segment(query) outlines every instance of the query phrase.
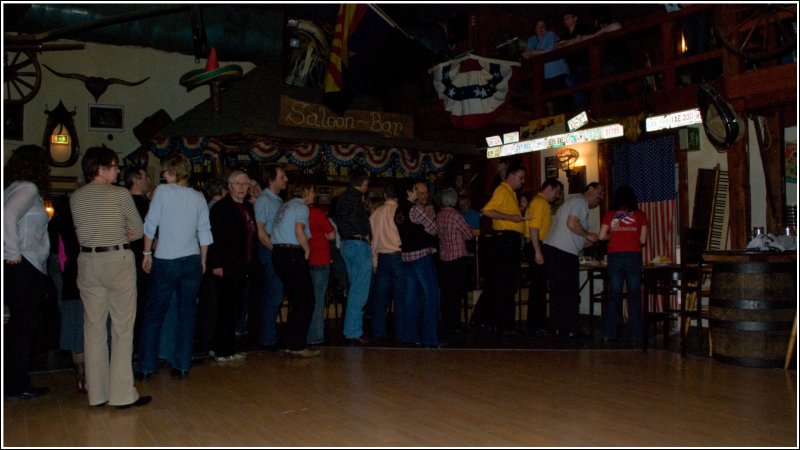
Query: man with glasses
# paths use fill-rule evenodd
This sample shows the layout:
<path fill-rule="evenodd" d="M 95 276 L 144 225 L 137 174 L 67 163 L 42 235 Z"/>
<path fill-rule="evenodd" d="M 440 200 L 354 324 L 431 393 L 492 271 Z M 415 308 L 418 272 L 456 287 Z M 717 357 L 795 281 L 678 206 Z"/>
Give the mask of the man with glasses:
<path fill-rule="evenodd" d="M 118 158 L 116 152 L 104 146 L 87 149 L 82 161 L 82 169 L 87 183 L 73 194 L 70 201 L 73 218 L 81 252 L 78 258 L 78 276 L 77 281 L 84 307 L 84 325 L 86 374 L 89 403 L 94 406 L 113 405 L 120 409 L 145 405 L 151 401 L 151 396 L 140 396 L 134 386 L 132 363 L 134 321 L 136 314 L 136 277 L 135 260 L 128 241 L 142 238 L 143 224 L 129 191 L 115 184 L 119 175 Z M 108 347 L 107 322 L 110 315 L 111 321 L 111 352 Z"/>
<path fill-rule="evenodd" d="M 504 181 L 498 185 L 489 201 L 480 213 L 492 219 L 492 236 L 486 240 L 485 254 L 480 255 L 485 262 L 484 268 L 485 289 L 475 305 L 472 321 L 475 325 L 490 327 L 498 334 L 513 334 L 515 330 L 514 298 L 518 283 L 521 258 L 522 235 L 526 218 L 522 215 L 515 191 L 521 188 L 525 179 L 526 172 L 520 163 L 514 162 L 509 165 Z"/>
<path fill-rule="evenodd" d="M 240 317 L 248 283 L 257 278 L 258 272 L 261 268 L 257 258 L 257 227 L 253 204 L 246 199 L 250 185 L 250 179 L 246 172 L 235 169 L 228 178 L 228 194 L 216 203 L 210 210 L 210 218 L 213 240 L 208 252 L 207 266 L 213 274 L 218 299 L 216 331 L 211 353 L 217 362 L 224 362 L 245 359 L 245 354 L 236 352 L 236 326 Z"/>

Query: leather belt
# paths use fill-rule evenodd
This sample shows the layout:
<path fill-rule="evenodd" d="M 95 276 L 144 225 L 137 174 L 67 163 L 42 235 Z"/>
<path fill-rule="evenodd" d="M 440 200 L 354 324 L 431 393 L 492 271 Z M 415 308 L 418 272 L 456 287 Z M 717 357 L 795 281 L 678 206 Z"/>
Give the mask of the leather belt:
<path fill-rule="evenodd" d="M 109 246 L 91 247 L 87 247 L 81 246 L 80 248 L 81 252 L 93 253 L 92 252 L 96 253 L 114 251 L 126 249 L 130 249 L 130 243 L 124 243 L 126 244 L 121 244 Z"/>
<path fill-rule="evenodd" d="M 352 236 L 350 237 L 344 238 L 341 240 L 357 240 L 367 242 L 369 242 L 368 238 L 367 238 L 360 236 Z"/>
<path fill-rule="evenodd" d="M 522 236 L 522 233 L 516 231 L 510 230 L 503 230 L 499 231 L 493 231 L 492 235 L 497 236 L 511 236 L 518 237 Z"/>
<path fill-rule="evenodd" d="M 302 249 L 303 248 L 299 245 L 295 244 L 273 244 L 273 247 L 278 248 L 300 249 Z"/>

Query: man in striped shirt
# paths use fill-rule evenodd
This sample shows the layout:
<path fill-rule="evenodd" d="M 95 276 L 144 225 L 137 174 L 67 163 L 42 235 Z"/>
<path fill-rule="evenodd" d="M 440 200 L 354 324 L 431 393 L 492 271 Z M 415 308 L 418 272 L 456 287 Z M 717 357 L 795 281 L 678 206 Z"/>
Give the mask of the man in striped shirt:
<path fill-rule="evenodd" d="M 129 190 L 115 184 L 119 175 L 118 158 L 116 152 L 104 146 L 87 149 L 82 161 L 82 168 L 87 184 L 76 191 L 69 199 L 81 252 L 78 259 L 78 276 L 77 281 L 84 307 L 84 323 L 86 374 L 89 403 L 94 406 L 113 405 L 120 409 L 145 405 L 151 401 L 151 396 L 140 396 L 133 384 L 132 356 L 134 323 L 136 314 L 136 278 L 135 259 L 129 242 L 143 237 L 143 224 Z M 109 355 L 106 324 L 109 315 L 111 319 L 112 347 Z"/>

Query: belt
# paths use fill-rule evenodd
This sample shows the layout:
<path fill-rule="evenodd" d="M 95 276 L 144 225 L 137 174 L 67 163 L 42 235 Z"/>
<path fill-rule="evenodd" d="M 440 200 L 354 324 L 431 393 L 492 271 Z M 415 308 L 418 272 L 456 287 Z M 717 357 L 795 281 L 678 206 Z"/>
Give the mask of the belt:
<path fill-rule="evenodd" d="M 293 244 L 273 244 L 273 247 L 276 248 L 280 248 L 297 249 L 301 249 L 303 248 L 299 245 Z"/>
<path fill-rule="evenodd" d="M 514 236 L 518 237 L 522 235 L 522 233 L 516 231 L 510 230 L 502 230 L 500 231 L 493 231 L 492 235 L 497 236 L 505 236 L 503 235 L 510 236 Z"/>
<path fill-rule="evenodd" d="M 126 243 L 125 244 L 121 244 L 109 246 L 91 247 L 87 247 L 81 246 L 80 248 L 81 252 L 96 253 L 114 251 L 126 249 L 130 249 L 130 244 Z"/>
<path fill-rule="evenodd" d="M 368 238 L 363 237 L 359 236 L 350 236 L 352 237 L 342 238 L 342 240 L 357 240 L 367 242 L 369 242 Z"/>

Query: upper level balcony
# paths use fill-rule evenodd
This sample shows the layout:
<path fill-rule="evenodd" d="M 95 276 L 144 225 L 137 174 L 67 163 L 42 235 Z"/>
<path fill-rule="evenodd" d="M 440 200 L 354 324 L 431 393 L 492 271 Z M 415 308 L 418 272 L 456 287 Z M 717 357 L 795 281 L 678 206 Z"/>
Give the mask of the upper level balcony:
<path fill-rule="evenodd" d="M 564 42 L 551 52 L 523 60 L 510 88 L 507 109 L 494 125 L 479 133 L 483 136 L 522 125 L 528 121 L 556 113 L 575 114 L 586 108 L 572 100 L 583 99 L 597 120 L 643 114 L 663 114 L 697 107 L 698 84 L 708 82 L 742 114 L 769 114 L 776 111 L 786 111 L 790 122 L 797 122 L 795 117 L 797 73 L 796 54 L 797 5 L 752 5 L 690 4 L 674 12 L 664 11 L 610 27 L 614 31 L 602 32 L 575 42 Z M 478 8 L 469 17 L 469 38 L 461 47 L 481 56 L 504 59 L 496 50 L 491 38 L 501 30 L 509 30 L 523 40 L 534 32 L 529 19 L 507 15 L 487 8 Z M 574 74 L 579 72 L 578 84 L 549 92 L 544 87 L 544 63 L 559 59 L 566 60 Z M 436 127 L 436 119 L 421 123 L 420 132 L 427 127 Z"/>

